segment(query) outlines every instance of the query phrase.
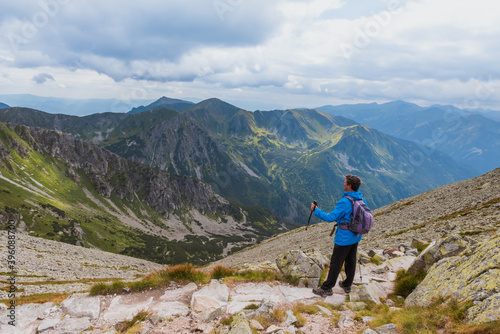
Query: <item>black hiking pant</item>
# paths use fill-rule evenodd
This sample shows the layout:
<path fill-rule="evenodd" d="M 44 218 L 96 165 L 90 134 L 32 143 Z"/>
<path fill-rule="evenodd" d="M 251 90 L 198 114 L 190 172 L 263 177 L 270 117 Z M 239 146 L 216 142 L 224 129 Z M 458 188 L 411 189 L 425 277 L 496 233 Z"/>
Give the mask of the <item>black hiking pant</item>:
<path fill-rule="evenodd" d="M 355 274 L 357 249 L 358 243 L 346 246 L 342 246 L 335 244 L 330 264 L 328 276 L 322 285 L 322 289 L 327 290 L 332 289 L 335 285 L 339 274 L 341 270 L 343 265 L 344 265 L 345 272 L 347 277 L 344 282 L 344 286 L 351 286 L 353 282 Z"/>

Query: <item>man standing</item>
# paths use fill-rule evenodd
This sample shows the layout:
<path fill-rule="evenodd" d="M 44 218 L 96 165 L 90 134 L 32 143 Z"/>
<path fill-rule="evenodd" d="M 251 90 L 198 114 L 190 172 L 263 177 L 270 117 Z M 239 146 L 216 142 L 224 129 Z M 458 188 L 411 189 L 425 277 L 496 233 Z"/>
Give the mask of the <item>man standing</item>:
<path fill-rule="evenodd" d="M 313 293 L 322 296 L 333 295 L 332 289 L 335 285 L 339 274 L 343 265 L 344 265 L 347 278 L 339 283 L 346 293 L 349 293 L 354 279 L 356 266 L 357 247 L 363 235 L 358 235 L 348 230 L 338 228 L 334 240 L 334 248 L 330 264 L 328 276 L 322 286 L 313 289 Z M 317 217 L 328 222 L 349 223 L 352 217 L 352 202 L 344 196 L 348 196 L 356 200 L 362 199 L 362 193 L 358 190 L 361 184 L 361 180 L 358 176 L 352 175 L 347 175 L 344 184 L 344 192 L 343 196 L 337 203 L 332 212 L 326 213 L 318 208 L 315 204 L 311 204 L 311 209 Z"/>

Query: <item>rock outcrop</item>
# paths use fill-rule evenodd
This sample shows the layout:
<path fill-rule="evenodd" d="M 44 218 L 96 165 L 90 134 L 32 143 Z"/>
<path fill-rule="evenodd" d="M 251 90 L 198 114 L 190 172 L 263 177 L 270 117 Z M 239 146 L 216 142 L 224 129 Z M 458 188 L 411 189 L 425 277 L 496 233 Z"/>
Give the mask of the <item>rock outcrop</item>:
<path fill-rule="evenodd" d="M 461 302 L 470 301 L 475 305 L 468 310 L 466 320 L 470 323 L 484 323 L 500 319 L 500 235 L 496 235 L 489 240 L 477 245 L 468 248 L 459 255 L 442 259 L 431 267 L 425 278 L 407 298 L 405 302 L 406 306 L 427 306 L 434 300 L 441 297 L 448 298 L 454 298 Z"/>
<path fill-rule="evenodd" d="M 454 256 L 459 254 L 469 246 L 469 242 L 458 235 L 453 234 L 446 238 L 434 241 L 419 255 L 408 269 L 408 274 L 415 274 L 419 271 L 426 271 L 435 263 L 444 258 Z"/>
<path fill-rule="evenodd" d="M 326 258 L 323 257 L 319 251 L 315 249 L 312 249 L 305 252 L 298 250 L 291 250 L 278 256 L 276 259 L 276 264 L 280 271 L 285 275 L 291 275 L 300 279 L 299 284 L 300 287 L 308 286 L 309 287 L 314 287 L 318 286 L 322 272 L 328 262 Z"/>

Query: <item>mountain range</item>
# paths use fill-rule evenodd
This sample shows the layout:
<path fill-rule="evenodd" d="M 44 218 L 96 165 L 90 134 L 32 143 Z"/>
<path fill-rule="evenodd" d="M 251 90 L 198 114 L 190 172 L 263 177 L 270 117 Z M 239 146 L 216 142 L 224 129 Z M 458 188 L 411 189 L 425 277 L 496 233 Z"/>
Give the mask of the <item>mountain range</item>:
<path fill-rule="evenodd" d="M 483 173 L 490 171 L 500 166 L 500 156 L 498 148 L 500 144 L 500 123 L 477 113 L 473 113 L 451 106 L 441 106 L 421 107 L 415 104 L 399 101 L 382 104 L 373 103 L 369 104 L 330 106 L 318 107 L 318 109 L 332 114 L 347 117 L 361 123 L 377 129 L 388 135 L 422 144 L 426 151 L 432 152 L 436 149 L 446 153 L 456 160 L 474 167 Z"/>
<path fill-rule="evenodd" d="M 82 116 L 96 113 L 109 112 L 118 112 L 123 113 L 128 111 L 139 104 L 149 104 L 155 100 L 147 99 L 84 99 L 68 98 L 46 97 L 39 96 L 28 94 L 0 94 L 0 101 L 14 107 L 21 107 L 32 108 L 55 114 L 64 114 Z"/>
<path fill-rule="evenodd" d="M 220 196 L 247 205 L 258 205 L 270 209 L 284 219 L 297 220 L 307 214 L 307 204 L 315 199 L 331 207 L 341 195 L 344 174 L 355 173 L 364 179 L 363 193 L 370 205 L 375 208 L 447 183 L 477 175 L 474 169 L 458 163 L 439 151 L 428 152 L 424 146 L 392 137 L 343 117 L 309 109 L 261 111 L 250 112 L 216 99 L 210 99 L 189 106 L 181 111 L 152 105 L 144 107 L 140 113 L 104 113 L 81 117 L 51 114 L 26 108 L 8 108 L 0 111 L 0 121 L 54 129 L 95 144 L 125 158 L 174 174 L 197 178 L 209 184 Z M 179 102 L 164 98 L 158 101 L 157 105 Z"/>

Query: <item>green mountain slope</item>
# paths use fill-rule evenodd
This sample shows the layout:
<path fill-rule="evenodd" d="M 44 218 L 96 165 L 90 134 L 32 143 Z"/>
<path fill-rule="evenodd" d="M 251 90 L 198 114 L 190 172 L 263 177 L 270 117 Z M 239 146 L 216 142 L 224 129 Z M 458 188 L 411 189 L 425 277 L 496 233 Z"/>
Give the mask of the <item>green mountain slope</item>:
<path fill-rule="evenodd" d="M 471 112 L 450 106 L 441 106 L 421 107 L 417 105 L 400 101 L 381 104 L 374 103 L 370 104 L 345 105 L 337 106 L 324 106 L 317 109 L 333 114 L 351 118 L 358 122 L 377 129 L 389 135 L 419 143 L 426 146 L 426 150 L 440 150 L 458 161 L 469 165 L 484 173 L 492 170 L 500 166 L 500 154 L 498 154 L 498 148 L 500 144 L 500 123 L 479 114 L 471 114 Z"/>
<path fill-rule="evenodd" d="M 22 220 L 21 227 L 32 235 L 152 260 L 161 263 L 204 263 L 219 258 L 224 254 L 252 244 L 287 229 L 285 223 L 278 220 L 268 211 L 258 208 L 237 206 L 223 199 L 203 183 L 193 178 L 174 175 L 125 159 L 92 144 L 52 130 L 0 123 L 0 213 L 2 223 L 6 223 L 8 216 L 15 215 Z"/>

